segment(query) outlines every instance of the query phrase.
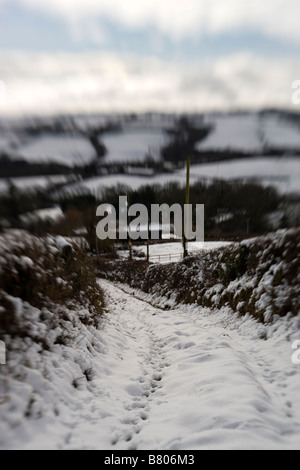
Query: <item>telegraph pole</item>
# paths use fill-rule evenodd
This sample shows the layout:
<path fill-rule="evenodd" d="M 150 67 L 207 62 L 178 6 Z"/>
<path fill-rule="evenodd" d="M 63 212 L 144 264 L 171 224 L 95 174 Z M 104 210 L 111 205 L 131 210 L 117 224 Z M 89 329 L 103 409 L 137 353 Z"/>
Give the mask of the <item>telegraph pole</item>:
<path fill-rule="evenodd" d="M 132 242 L 130 232 L 130 220 L 128 208 L 130 207 L 130 196 L 127 192 L 127 231 L 128 241 L 129 255 L 129 259 L 132 260 Z"/>
<path fill-rule="evenodd" d="M 186 193 L 185 197 L 186 211 L 184 209 L 183 214 L 183 252 L 184 252 L 183 256 L 185 259 L 188 255 L 188 239 L 189 217 L 189 213 L 190 191 L 190 158 L 188 155 L 187 159 L 186 170 Z"/>
<path fill-rule="evenodd" d="M 147 240 L 147 263 L 149 263 L 150 255 L 149 251 L 149 247 L 150 231 L 150 219 L 148 214 L 147 233 L 148 231 Z"/>

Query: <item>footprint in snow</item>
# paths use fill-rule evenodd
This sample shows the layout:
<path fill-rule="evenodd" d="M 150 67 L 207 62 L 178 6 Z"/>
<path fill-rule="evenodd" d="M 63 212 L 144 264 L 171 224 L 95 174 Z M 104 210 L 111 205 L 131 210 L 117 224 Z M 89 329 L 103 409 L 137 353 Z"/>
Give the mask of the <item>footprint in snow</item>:
<path fill-rule="evenodd" d="M 148 419 L 148 415 L 144 412 L 141 412 L 140 414 L 140 418 L 144 421 L 146 421 Z"/>

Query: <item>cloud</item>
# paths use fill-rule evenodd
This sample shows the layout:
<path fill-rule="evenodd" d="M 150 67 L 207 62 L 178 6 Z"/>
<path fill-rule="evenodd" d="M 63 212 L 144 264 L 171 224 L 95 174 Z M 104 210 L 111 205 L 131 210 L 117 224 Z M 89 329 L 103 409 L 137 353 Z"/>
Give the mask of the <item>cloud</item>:
<path fill-rule="evenodd" d="M 278 60 L 246 54 L 239 54 L 201 63 L 201 65 L 192 65 L 149 58 L 143 59 L 128 55 L 89 53 L 49 53 L 9 52 L 1 51 L 0 56 L 0 79 L 6 83 L 6 103 L 0 106 L 0 114 L 5 115 L 92 112 L 121 112 L 157 110 L 162 111 L 201 111 L 215 109 L 257 108 L 269 106 L 291 107 L 291 84 L 297 77 L 297 67 L 293 59 Z"/>
<path fill-rule="evenodd" d="M 298 19 L 300 15 L 300 5 L 298 0 L 252 0 L 246 4 L 244 0 L 159 0 L 51 0 L 51 2 L 44 2 L 40 0 L 0 0 L 2 3 L 15 1 L 33 9 L 43 11 L 48 14 L 55 14 L 71 22 L 80 22 L 86 19 L 104 18 L 112 20 L 128 28 L 141 28 L 153 25 L 159 31 L 176 41 L 204 34 L 212 35 L 237 31 L 252 30 L 269 36 L 282 38 L 297 42 L 300 38 L 300 29 L 298 23 Z"/>

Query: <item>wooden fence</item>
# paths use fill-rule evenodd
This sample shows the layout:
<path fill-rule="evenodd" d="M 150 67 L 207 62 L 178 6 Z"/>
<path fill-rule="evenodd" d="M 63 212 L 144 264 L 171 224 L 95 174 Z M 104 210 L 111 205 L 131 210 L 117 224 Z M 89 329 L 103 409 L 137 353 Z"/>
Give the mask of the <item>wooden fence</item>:
<path fill-rule="evenodd" d="M 151 255 L 150 253 L 150 261 L 154 262 L 168 261 L 172 262 L 170 261 L 174 260 L 178 261 L 182 259 L 183 259 L 183 253 L 171 253 L 167 254 L 161 254 Z"/>

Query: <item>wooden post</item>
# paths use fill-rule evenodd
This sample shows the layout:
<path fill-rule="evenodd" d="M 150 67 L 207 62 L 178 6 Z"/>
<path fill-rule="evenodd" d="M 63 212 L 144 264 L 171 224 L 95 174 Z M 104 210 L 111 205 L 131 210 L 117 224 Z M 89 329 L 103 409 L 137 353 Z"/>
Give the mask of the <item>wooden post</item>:
<path fill-rule="evenodd" d="M 129 243 L 129 259 L 132 260 L 132 242 L 130 238 Z"/>
<path fill-rule="evenodd" d="M 150 219 L 148 216 L 148 224 L 147 231 L 148 229 L 147 240 L 147 263 L 149 263 L 150 255 L 149 250 L 149 246 L 150 230 Z"/>
<path fill-rule="evenodd" d="M 97 264 L 98 268 L 100 267 L 99 256 L 99 242 L 97 234 L 96 235 L 96 250 L 97 260 Z"/>
<path fill-rule="evenodd" d="M 186 174 L 186 188 L 185 203 L 187 206 L 187 211 L 186 215 L 184 210 L 183 219 L 183 256 L 185 259 L 188 255 L 188 226 L 189 216 L 188 207 L 190 199 L 190 157 L 187 157 Z"/>
<path fill-rule="evenodd" d="M 130 198 L 128 192 L 127 194 L 127 234 L 128 238 L 129 254 L 129 259 L 132 260 L 132 241 L 130 235 L 130 220 L 128 212 L 128 208 L 130 207 Z"/>
<path fill-rule="evenodd" d="M 247 222 L 246 231 L 248 235 L 250 231 L 250 219 L 248 218 L 247 217 L 246 222 L 246 224 Z"/>

